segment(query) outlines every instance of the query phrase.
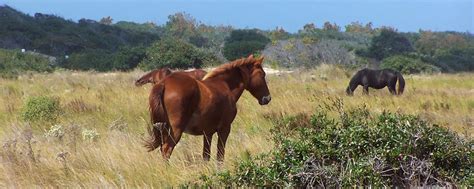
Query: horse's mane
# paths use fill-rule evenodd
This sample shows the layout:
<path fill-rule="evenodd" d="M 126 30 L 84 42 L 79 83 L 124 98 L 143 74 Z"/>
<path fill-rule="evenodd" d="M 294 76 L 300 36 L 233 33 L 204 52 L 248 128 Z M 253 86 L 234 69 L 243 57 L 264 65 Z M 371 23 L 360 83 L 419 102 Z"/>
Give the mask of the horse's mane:
<path fill-rule="evenodd" d="M 213 70 L 209 72 L 204 76 L 202 80 L 204 80 L 215 77 L 223 73 L 233 69 L 237 68 L 241 66 L 252 64 L 254 63 L 256 59 L 253 58 L 253 56 L 251 57 L 238 59 L 233 61 L 219 66 Z"/>

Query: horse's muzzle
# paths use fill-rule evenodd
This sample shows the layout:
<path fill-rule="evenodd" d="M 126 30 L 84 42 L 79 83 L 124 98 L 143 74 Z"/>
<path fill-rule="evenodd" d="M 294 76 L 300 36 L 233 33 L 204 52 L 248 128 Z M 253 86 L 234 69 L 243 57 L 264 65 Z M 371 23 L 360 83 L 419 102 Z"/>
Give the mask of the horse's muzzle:
<path fill-rule="evenodd" d="M 260 105 L 264 105 L 268 104 L 271 100 L 271 95 L 266 96 L 262 97 L 260 101 L 259 102 Z"/>
<path fill-rule="evenodd" d="M 145 84 L 143 81 L 139 80 L 138 80 L 136 81 L 135 82 L 135 86 L 141 86 Z"/>

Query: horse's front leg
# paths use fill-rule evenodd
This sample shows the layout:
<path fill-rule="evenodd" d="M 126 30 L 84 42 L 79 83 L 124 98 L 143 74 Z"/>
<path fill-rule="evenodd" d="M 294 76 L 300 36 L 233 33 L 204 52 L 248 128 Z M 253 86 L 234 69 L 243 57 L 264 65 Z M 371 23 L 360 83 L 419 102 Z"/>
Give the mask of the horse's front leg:
<path fill-rule="evenodd" d="M 230 131 L 230 125 L 226 127 L 223 127 L 223 129 L 217 132 L 218 136 L 218 142 L 217 149 L 218 151 L 217 156 L 217 160 L 221 162 L 224 160 L 225 150 L 226 141 L 229 135 Z"/>
<path fill-rule="evenodd" d="M 204 133 L 203 138 L 203 160 L 205 161 L 209 161 L 211 152 L 210 146 L 211 147 L 212 138 L 213 134 Z"/>
<path fill-rule="evenodd" d="M 368 95 L 369 93 L 369 86 L 367 85 L 365 86 L 363 86 L 363 88 L 364 94 Z"/>

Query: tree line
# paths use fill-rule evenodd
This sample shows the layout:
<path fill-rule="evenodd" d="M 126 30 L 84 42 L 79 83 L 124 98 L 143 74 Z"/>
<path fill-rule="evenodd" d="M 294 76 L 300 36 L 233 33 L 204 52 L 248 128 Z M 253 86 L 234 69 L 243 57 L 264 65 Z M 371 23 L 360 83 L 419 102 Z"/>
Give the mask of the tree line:
<path fill-rule="evenodd" d="M 279 27 L 272 30 L 248 29 L 236 29 L 230 26 L 211 26 L 199 22 L 189 14 L 177 13 L 169 16 L 166 24 L 157 25 L 152 22 L 139 23 L 120 21 L 115 23 L 112 17 L 105 17 L 98 21 L 87 19 L 81 19 L 77 22 L 65 19 L 55 15 L 37 13 L 33 16 L 25 14 L 5 5 L 0 7 L 0 44 L 1 52 L 0 73 L 21 73 L 21 70 L 43 71 L 58 68 L 81 70 L 110 71 L 114 70 L 125 71 L 138 68 L 148 70 L 161 67 L 182 68 L 213 66 L 251 54 L 265 54 L 271 66 L 281 68 L 292 68 L 299 67 L 310 68 L 322 64 L 340 64 L 349 68 L 368 67 L 392 68 L 406 73 L 474 71 L 474 36 L 470 33 L 421 31 L 417 32 L 399 32 L 396 28 L 386 27 L 374 28 L 371 22 L 366 24 L 355 22 L 342 27 L 335 23 L 325 22 L 319 27 L 313 23 L 306 24 L 297 33 L 290 33 Z M 35 63 L 27 56 L 18 56 L 20 48 L 56 58 L 50 62 L 40 69 L 33 66 L 21 66 Z M 23 68 L 11 71 L 16 65 Z M 13 59 L 18 63 L 12 64 Z"/>

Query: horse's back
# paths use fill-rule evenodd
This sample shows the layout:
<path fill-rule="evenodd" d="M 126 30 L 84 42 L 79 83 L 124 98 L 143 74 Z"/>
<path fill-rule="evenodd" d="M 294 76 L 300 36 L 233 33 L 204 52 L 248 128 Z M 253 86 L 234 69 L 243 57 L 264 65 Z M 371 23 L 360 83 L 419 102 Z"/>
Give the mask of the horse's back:
<path fill-rule="evenodd" d="M 166 89 L 165 91 L 165 95 L 170 97 L 177 98 L 188 98 L 194 95 L 199 92 L 198 89 L 197 81 L 192 77 L 187 74 L 180 72 L 175 72 L 167 76 L 163 81 Z"/>
<path fill-rule="evenodd" d="M 190 71 L 185 71 L 185 73 L 186 73 L 192 77 L 198 80 L 202 80 L 202 79 L 207 73 L 206 71 L 199 69 L 195 69 Z"/>

